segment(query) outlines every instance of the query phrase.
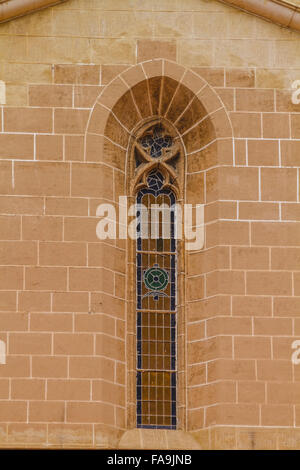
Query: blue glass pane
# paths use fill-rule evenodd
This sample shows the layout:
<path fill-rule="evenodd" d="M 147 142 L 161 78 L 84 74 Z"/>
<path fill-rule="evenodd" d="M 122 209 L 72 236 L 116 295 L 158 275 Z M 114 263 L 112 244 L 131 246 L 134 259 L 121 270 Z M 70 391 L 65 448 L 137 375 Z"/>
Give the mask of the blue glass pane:
<path fill-rule="evenodd" d="M 158 191 L 162 188 L 164 181 L 163 175 L 158 171 L 156 170 L 154 170 L 150 172 L 147 178 L 147 183 L 149 188 L 155 190 L 153 191 Z"/>
<path fill-rule="evenodd" d="M 162 152 L 163 148 L 170 148 L 173 144 L 173 140 L 170 135 L 166 135 L 161 127 L 157 126 L 152 131 L 150 135 L 150 133 L 141 138 L 140 142 L 142 146 L 152 158 L 158 158 L 162 156 Z"/>

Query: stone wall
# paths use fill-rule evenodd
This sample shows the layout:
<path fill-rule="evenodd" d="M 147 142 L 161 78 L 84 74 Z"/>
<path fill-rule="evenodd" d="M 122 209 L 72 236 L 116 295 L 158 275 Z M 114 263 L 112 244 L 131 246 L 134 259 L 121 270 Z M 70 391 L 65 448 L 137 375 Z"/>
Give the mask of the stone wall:
<path fill-rule="evenodd" d="M 115 104 L 134 86 L 150 77 L 171 76 L 195 93 L 212 125 L 203 137 L 200 130 L 186 139 L 187 200 L 205 204 L 205 249 L 186 255 L 186 301 L 181 316 L 184 340 L 178 352 L 185 359 L 185 385 L 181 391 L 184 414 L 180 429 L 191 433 L 202 448 L 298 448 L 300 436 L 300 365 L 292 365 L 292 344 L 300 335 L 299 163 L 300 135 L 300 106 L 291 103 L 292 81 L 300 79 L 300 35 L 211 0 L 70 0 L 64 4 L 0 25 L 0 80 L 6 81 L 7 103 L 0 108 L 0 337 L 7 345 L 7 365 L 0 365 L 0 446 L 117 447 L 122 434 L 124 446 L 140 446 L 140 433 L 132 435 L 131 445 L 123 436 L 131 425 L 127 334 L 130 321 L 127 305 L 132 291 L 127 274 L 127 247 L 125 241 L 99 242 L 96 236 L 96 208 L 103 200 L 117 205 L 118 195 L 125 193 L 126 167 L 126 108 L 120 112 L 108 138 L 106 123 L 116 115 Z M 197 121 L 197 109 L 192 109 L 192 127 Z M 137 107 L 144 97 L 136 97 Z"/>

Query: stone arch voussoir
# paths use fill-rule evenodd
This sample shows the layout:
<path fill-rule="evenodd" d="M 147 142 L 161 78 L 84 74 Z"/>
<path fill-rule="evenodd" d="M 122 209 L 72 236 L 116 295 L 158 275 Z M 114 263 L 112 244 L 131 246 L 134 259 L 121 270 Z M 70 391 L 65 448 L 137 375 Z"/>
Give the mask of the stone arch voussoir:
<path fill-rule="evenodd" d="M 211 121 L 216 139 L 232 138 L 232 128 L 230 120 L 224 105 L 221 99 L 213 88 L 201 77 L 197 73 L 186 68 L 174 62 L 163 59 L 154 59 L 130 67 L 121 73 L 110 82 L 103 90 L 96 101 L 89 118 L 86 134 L 86 141 L 91 133 L 104 137 L 109 117 L 118 103 L 126 94 L 129 96 L 134 88 L 140 86 L 143 82 L 160 77 L 175 81 L 183 87 L 190 91 L 193 96 L 194 102 L 200 102 L 206 113 L 206 117 Z M 131 128 L 127 129 L 126 125 L 122 122 L 124 130 L 128 134 L 127 139 L 123 137 L 115 143 L 122 146 L 129 139 Z M 141 121 L 145 116 L 140 113 Z M 89 155 L 88 161 L 92 161 Z"/>

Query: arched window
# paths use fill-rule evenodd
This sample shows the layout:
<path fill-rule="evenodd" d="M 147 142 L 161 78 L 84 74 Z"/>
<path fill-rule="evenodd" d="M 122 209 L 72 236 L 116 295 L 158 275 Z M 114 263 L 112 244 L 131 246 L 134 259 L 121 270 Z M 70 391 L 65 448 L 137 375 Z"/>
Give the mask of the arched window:
<path fill-rule="evenodd" d="M 136 197 L 137 224 L 136 251 L 136 392 L 136 426 L 142 428 L 159 428 L 176 429 L 177 423 L 177 302 L 177 276 L 178 262 L 177 258 L 178 242 L 176 236 L 176 227 L 177 201 L 179 192 L 178 173 L 178 162 L 180 158 L 180 145 L 174 136 L 174 132 L 160 121 L 144 126 L 137 135 L 133 147 L 135 170 L 134 186 Z"/>
<path fill-rule="evenodd" d="M 219 296 L 218 275 L 219 269 L 227 269 L 227 262 L 214 257 L 213 250 L 218 254 L 219 236 L 220 200 L 218 167 L 233 165 L 233 152 L 232 127 L 225 108 L 214 90 L 194 72 L 167 60 L 154 59 L 127 69 L 104 89 L 92 111 L 86 135 L 85 161 L 103 164 L 99 173 L 102 182 L 97 190 L 103 199 L 112 199 L 120 218 L 116 225 L 122 235 L 110 248 L 114 256 L 105 253 L 105 262 L 114 273 L 115 284 L 112 296 L 118 311 L 112 314 L 118 319 L 115 330 L 116 342 L 125 339 L 125 355 L 115 352 L 113 346 L 102 352 L 109 359 L 115 359 L 115 382 L 123 386 L 122 391 L 110 398 L 115 407 L 115 429 L 127 429 L 122 444 L 127 449 L 132 436 L 138 436 L 142 444 L 150 437 L 167 439 L 164 444 L 172 449 L 174 432 L 153 433 L 136 431 L 136 426 L 173 428 L 172 419 L 164 419 L 167 407 L 158 407 L 164 383 L 154 381 L 155 373 L 163 372 L 160 377 L 176 372 L 176 428 L 181 431 L 196 430 L 209 426 L 208 414 L 204 412 L 212 397 L 199 399 L 199 391 L 203 384 L 203 373 L 206 361 L 218 358 L 218 335 L 211 339 L 206 337 L 205 321 L 218 312 L 220 299 L 226 304 L 222 312 L 227 313 L 227 298 Z M 156 261 L 163 254 L 160 239 L 156 244 L 157 250 L 151 249 L 144 264 L 137 246 L 137 240 L 133 240 L 132 232 L 138 235 L 135 224 L 128 224 L 126 207 L 130 208 L 129 217 L 134 216 L 133 205 L 141 195 L 140 191 L 153 188 L 154 183 L 156 190 L 169 189 L 180 206 L 185 202 L 187 225 L 183 231 L 189 244 L 176 239 L 176 309 L 167 313 L 176 319 L 176 356 L 175 370 L 159 367 L 156 353 L 153 367 L 148 347 L 162 348 L 154 336 L 153 342 L 147 332 L 152 333 L 150 319 L 160 321 L 165 317 L 160 315 L 158 305 L 163 297 L 153 295 L 142 298 L 153 305 L 152 309 L 138 307 L 138 272 L 140 277 L 141 295 L 147 294 L 150 290 L 167 294 L 168 285 L 160 289 L 152 284 L 149 290 L 144 281 L 148 269 L 160 267 L 170 275 L 169 267 Z M 189 230 L 191 206 L 205 205 L 205 226 L 202 217 L 199 231 L 193 229 L 198 227 L 197 217 L 191 220 L 193 231 Z M 144 200 L 153 198 L 156 202 L 167 194 L 143 194 Z M 193 234 L 200 235 L 199 247 L 195 247 L 191 239 Z M 143 374 L 153 379 L 153 386 L 142 382 Z M 154 324 L 160 335 L 165 329 L 163 324 Z M 148 322 L 143 329 L 141 312 L 149 315 L 144 317 Z M 209 417 L 214 419 L 218 412 L 213 406 Z M 168 383 L 165 397 L 170 398 L 171 389 Z M 205 246 L 201 246 L 204 228 L 206 237 Z M 208 295 L 206 279 L 212 287 Z M 103 377 L 108 373 L 103 362 Z M 119 273 L 119 262 L 125 275 Z M 130 232 L 127 238 L 127 227 Z"/>

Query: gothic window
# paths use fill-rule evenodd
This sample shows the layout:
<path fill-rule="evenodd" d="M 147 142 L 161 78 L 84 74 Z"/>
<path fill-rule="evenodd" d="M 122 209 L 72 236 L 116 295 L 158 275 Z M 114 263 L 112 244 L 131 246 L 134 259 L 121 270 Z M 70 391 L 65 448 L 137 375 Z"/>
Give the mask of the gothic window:
<path fill-rule="evenodd" d="M 133 146 L 133 152 L 135 164 L 135 174 L 134 183 L 136 198 L 137 223 L 136 252 L 136 345 L 136 423 L 139 428 L 157 428 L 177 429 L 177 340 L 177 295 L 178 243 L 176 239 L 176 204 L 179 192 L 178 180 L 178 162 L 180 158 L 180 146 L 167 127 L 160 122 L 146 126 L 135 140 Z"/>

